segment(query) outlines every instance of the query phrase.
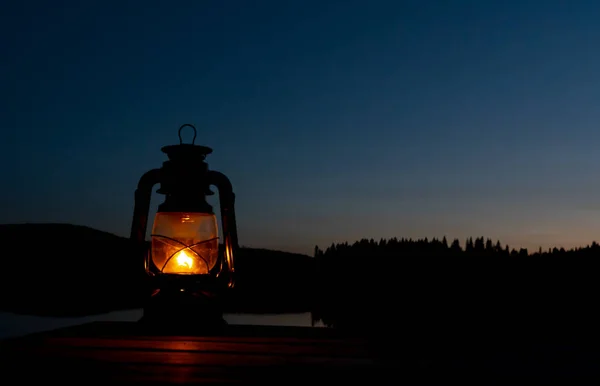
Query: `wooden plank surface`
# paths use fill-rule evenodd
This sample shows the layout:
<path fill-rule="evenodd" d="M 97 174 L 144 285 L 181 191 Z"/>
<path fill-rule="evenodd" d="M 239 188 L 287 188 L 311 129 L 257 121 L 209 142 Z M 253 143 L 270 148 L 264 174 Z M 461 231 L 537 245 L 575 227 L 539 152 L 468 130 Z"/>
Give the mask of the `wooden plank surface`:
<path fill-rule="evenodd" d="M 326 384 L 343 386 L 352 384 L 381 385 L 496 385 L 500 384 L 521 385 L 556 383 L 563 384 L 600 384 L 600 350 L 597 345 L 553 342 L 541 343 L 509 342 L 505 344 L 487 342 L 483 339 L 470 343 L 458 338 L 453 340 L 399 339 L 382 338 L 375 341 L 342 335 L 330 329 L 318 328 L 229 325 L 221 333 L 173 335 L 147 329 L 136 322 L 98 322 L 0 341 L 0 370 L 4 384 L 50 383 L 67 384 L 251 384 Z"/>
<path fill-rule="evenodd" d="M 385 384 L 383 363 L 374 357 L 368 342 L 360 339 L 336 336 L 331 330 L 312 328 L 250 326 L 228 326 L 221 334 L 180 336 L 154 334 L 134 323 L 110 322 L 99 322 L 3 341 L 0 345 L 1 369 L 4 377 L 13 376 L 21 382 L 37 380 L 63 382 L 116 381 L 130 383 L 212 383 L 255 384 L 260 383 L 335 382 L 378 381 Z"/>

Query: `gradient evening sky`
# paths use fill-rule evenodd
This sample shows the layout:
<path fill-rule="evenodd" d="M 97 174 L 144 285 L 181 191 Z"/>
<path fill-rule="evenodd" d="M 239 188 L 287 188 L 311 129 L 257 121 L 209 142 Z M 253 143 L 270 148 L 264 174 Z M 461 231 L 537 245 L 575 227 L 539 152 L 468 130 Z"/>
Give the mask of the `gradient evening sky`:
<path fill-rule="evenodd" d="M 311 253 L 314 246 L 369 237 L 449 237 L 486 236 L 517 247 L 582 246 L 600 238 L 600 2 L 539 0 L 405 1 L 199 1 L 12 1 L 0 5 L 0 27 L 2 35 L 0 126 L 2 133 L 2 177 L 0 223 L 61 222 L 80 224 L 126 236 L 130 228 L 134 191 L 140 175 L 164 162 L 161 146 L 178 143 L 177 128 L 185 122 L 199 127 L 198 141 L 215 149 L 208 159 L 211 168 L 227 174 L 235 185 L 240 244 Z M 153 211 L 162 198 L 154 194 Z"/>

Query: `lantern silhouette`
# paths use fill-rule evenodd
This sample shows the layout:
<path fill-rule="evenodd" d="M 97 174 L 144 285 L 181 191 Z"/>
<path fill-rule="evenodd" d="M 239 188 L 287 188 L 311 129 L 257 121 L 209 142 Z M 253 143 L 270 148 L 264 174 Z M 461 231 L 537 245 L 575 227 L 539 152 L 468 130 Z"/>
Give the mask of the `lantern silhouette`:
<path fill-rule="evenodd" d="M 179 128 L 179 145 L 166 146 L 161 149 L 168 157 L 161 168 L 148 171 L 140 178 L 135 195 L 135 206 L 130 237 L 141 244 L 145 244 L 152 190 L 155 185 L 161 185 L 157 192 L 166 198 L 158 207 L 152 227 L 150 247 L 145 254 L 145 270 L 150 280 L 152 290 L 149 303 L 145 308 L 145 317 L 156 312 L 166 313 L 165 317 L 174 317 L 173 313 L 181 313 L 182 307 L 188 317 L 194 308 L 206 303 L 234 285 L 234 256 L 238 247 L 234 205 L 235 197 L 229 179 L 223 174 L 209 169 L 205 159 L 212 152 L 211 148 L 194 144 L 197 133 L 194 125 L 186 124 Z M 222 245 L 220 249 L 217 219 L 206 197 L 215 193 L 210 190 L 211 184 L 218 189 L 221 215 Z M 193 128 L 192 144 L 184 144 L 181 137 L 182 128 Z"/>

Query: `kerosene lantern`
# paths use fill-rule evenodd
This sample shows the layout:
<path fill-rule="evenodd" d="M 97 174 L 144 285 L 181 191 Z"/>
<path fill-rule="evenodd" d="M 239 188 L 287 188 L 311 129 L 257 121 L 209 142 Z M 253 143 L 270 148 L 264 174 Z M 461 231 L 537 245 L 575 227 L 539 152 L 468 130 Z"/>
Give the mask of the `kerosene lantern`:
<path fill-rule="evenodd" d="M 211 148 L 194 144 L 197 133 L 194 125 L 186 124 L 179 128 L 179 145 L 166 146 L 161 149 L 168 157 L 161 168 L 148 171 L 140 178 L 135 195 L 135 206 L 131 232 L 131 238 L 144 245 L 152 191 L 154 185 L 161 184 L 157 192 L 166 196 L 164 202 L 158 206 L 151 232 L 151 244 L 145 255 L 145 270 L 148 276 L 151 288 L 144 310 L 142 321 L 163 326 L 214 326 L 224 324 L 220 300 L 225 291 L 234 287 L 234 256 L 238 246 L 234 207 L 234 195 L 230 181 L 224 174 L 209 169 L 205 159 L 212 152 Z M 222 247 L 219 242 L 217 219 L 210 204 L 206 201 L 206 196 L 214 194 L 210 189 L 211 184 L 218 189 L 221 213 Z M 184 144 L 181 137 L 182 129 L 188 127 L 194 130 L 192 144 Z"/>

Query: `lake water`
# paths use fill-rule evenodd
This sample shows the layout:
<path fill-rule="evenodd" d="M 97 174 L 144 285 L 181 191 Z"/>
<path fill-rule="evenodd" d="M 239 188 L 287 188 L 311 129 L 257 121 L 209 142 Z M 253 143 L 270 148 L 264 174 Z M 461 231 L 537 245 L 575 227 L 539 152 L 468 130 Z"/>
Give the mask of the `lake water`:
<path fill-rule="evenodd" d="M 136 321 L 140 319 L 142 315 L 142 309 L 137 310 L 117 311 L 105 314 L 99 315 L 76 318 L 63 318 L 43 317 L 20 315 L 0 312 L 0 339 L 22 336 L 27 334 L 98 321 Z M 311 313 L 302 313 L 300 314 L 278 314 L 272 315 L 240 314 L 231 314 L 225 315 L 225 320 L 231 324 L 258 325 L 301 326 L 305 326 L 310 327 L 312 324 Z M 315 327 L 322 327 L 322 324 L 315 324 Z"/>

